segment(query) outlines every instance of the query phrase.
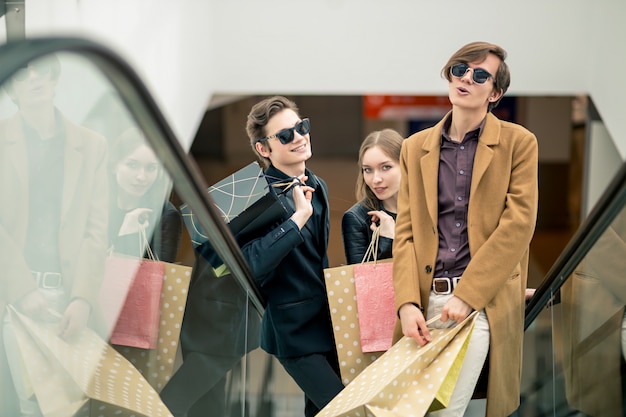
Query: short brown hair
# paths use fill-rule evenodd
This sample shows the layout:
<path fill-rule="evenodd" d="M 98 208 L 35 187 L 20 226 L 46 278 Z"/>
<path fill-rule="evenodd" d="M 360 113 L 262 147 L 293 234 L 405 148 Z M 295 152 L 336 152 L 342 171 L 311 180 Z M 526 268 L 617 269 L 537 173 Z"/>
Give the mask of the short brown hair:
<path fill-rule="evenodd" d="M 398 132 L 392 129 L 386 129 L 378 131 L 373 131 L 364 139 L 360 147 L 358 164 L 359 170 L 356 186 L 356 195 L 357 201 L 362 202 L 370 210 L 380 210 L 380 201 L 375 194 L 365 182 L 363 174 L 363 166 L 362 159 L 366 151 L 376 146 L 380 147 L 382 151 L 396 162 L 399 162 L 400 155 L 403 138 Z"/>
<path fill-rule="evenodd" d="M 254 105 L 247 117 L 246 131 L 249 137 L 250 143 L 257 158 L 264 170 L 268 168 L 271 163 L 269 159 L 261 155 L 257 150 L 255 145 L 258 140 L 266 137 L 267 135 L 265 128 L 271 118 L 278 113 L 286 109 L 293 110 L 299 117 L 299 110 L 294 102 L 282 96 L 274 96 L 265 99 Z"/>
<path fill-rule="evenodd" d="M 508 53 L 501 47 L 495 44 L 484 42 L 472 42 L 462 47 L 451 56 L 441 71 L 441 75 L 449 81 L 451 81 L 451 76 L 450 72 L 451 68 L 454 64 L 463 63 L 468 64 L 474 62 L 482 62 L 490 53 L 496 55 L 501 61 L 493 80 L 494 86 L 494 91 L 502 91 L 502 96 L 497 100 L 488 104 L 488 112 L 497 106 L 505 92 L 507 91 L 510 84 L 510 72 L 508 66 L 505 62 Z"/>

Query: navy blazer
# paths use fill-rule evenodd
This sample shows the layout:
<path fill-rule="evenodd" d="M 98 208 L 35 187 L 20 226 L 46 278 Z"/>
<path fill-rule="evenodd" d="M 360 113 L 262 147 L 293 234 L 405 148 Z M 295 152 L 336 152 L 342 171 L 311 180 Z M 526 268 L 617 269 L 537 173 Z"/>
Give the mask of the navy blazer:
<path fill-rule="evenodd" d="M 327 251 L 330 222 L 327 187 L 324 181 L 307 169 L 308 184 L 314 188 L 314 211 L 321 203 L 323 210 L 320 227 L 322 236 L 314 228 L 313 216 L 300 231 L 291 219 L 283 221 L 263 236 L 247 243 L 242 247 L 242 251 L 249 264 L 261 293 L 267 303 L 262 322 L 261 348 L 279 358 L 294 357 L 323 352 L 334 351 L 335 347 L 324 279 L 324 268 L 328 267 Z M 287 180 L 290 178 L 271 165 L 265 172 L 268 183 Z M 291 192 L 287 192 L 287 198 L 291 200 Z"/>

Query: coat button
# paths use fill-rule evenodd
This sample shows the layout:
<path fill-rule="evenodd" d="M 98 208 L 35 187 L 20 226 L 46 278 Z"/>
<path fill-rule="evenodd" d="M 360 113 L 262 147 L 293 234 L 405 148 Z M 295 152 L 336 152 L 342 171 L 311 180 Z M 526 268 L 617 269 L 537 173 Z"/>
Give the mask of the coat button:
<path fill-rule="evenodd" d="M 432 267 L 429 265 L 425 267 L 425 272 L 427 273 L 431 273 L 432 271 Z"/>

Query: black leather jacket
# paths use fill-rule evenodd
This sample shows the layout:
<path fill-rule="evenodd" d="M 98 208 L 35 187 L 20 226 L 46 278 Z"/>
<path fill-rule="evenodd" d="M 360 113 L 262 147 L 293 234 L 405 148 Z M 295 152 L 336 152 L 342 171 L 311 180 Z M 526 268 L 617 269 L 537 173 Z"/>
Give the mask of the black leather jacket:
<path fill-rule="evenodd" d="M 348 210 L 344 214 L 342 218 L 342 237 L 347 264 L 354 264 L 361 263 L 368 247 L 371 241 L 373 232 L 370 228 L 371 222 L 371 216 L 367 214 L 369 210 L 360 202 L 354 205 Z M 386 259 L 392 257 L 392 251 L 393 239 L 380 236 L 379 241 L 377 259 Z M 397 214 L 384 211 L 392 216 L 395 220 Z M 381 205 L 380 210 L 384 210 Z"/>
<path fill-rule="evenodd" d="M 169 201 L 165 201 L 163 206 L 161 215 L 156 227 L 152 229 L 149 243 L 152 251 L 158 260 L 171 263 L 175 263 L 182 236 L 182 227 L 183 223 L 181 214 L 175 206 Z M 111 209 L 110 222 L 110 229 L 113 233 L 109 236 L 110 242 L 114 252 L 133 256 L 148 257 L 146 253 L 142 254 L 138 253 L 139 244 L 141 236 L 137 233 L 121 236 L 117 236 L 117 232 L 122 224 L 124 216 L 126 212 L 115 207 Z"/>

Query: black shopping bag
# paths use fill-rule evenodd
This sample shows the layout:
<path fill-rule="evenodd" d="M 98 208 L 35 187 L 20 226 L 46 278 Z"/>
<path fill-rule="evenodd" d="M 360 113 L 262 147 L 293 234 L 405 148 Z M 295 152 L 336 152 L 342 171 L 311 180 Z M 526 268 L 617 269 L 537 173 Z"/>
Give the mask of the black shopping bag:
<path fill-rule="evenodd" d="M 294 211 L 284 197 L 286 189 L 285 184 L 278 184 L 278 187 L 269 185 L 260 167 L 257 162 L 253 162 L 208 188 L 208 192 L 213 200 L 222 217 L 227 224 L 239 244 L 243 244 L 259 235 L 268 231 L 271 226 L 287 219 Z M 197 248 L 206 242 L 208 238 L 202 230 L 190 208 L 185 204 L 180 207 L 186 227 L 191 237 L 194 247 Z"/>

